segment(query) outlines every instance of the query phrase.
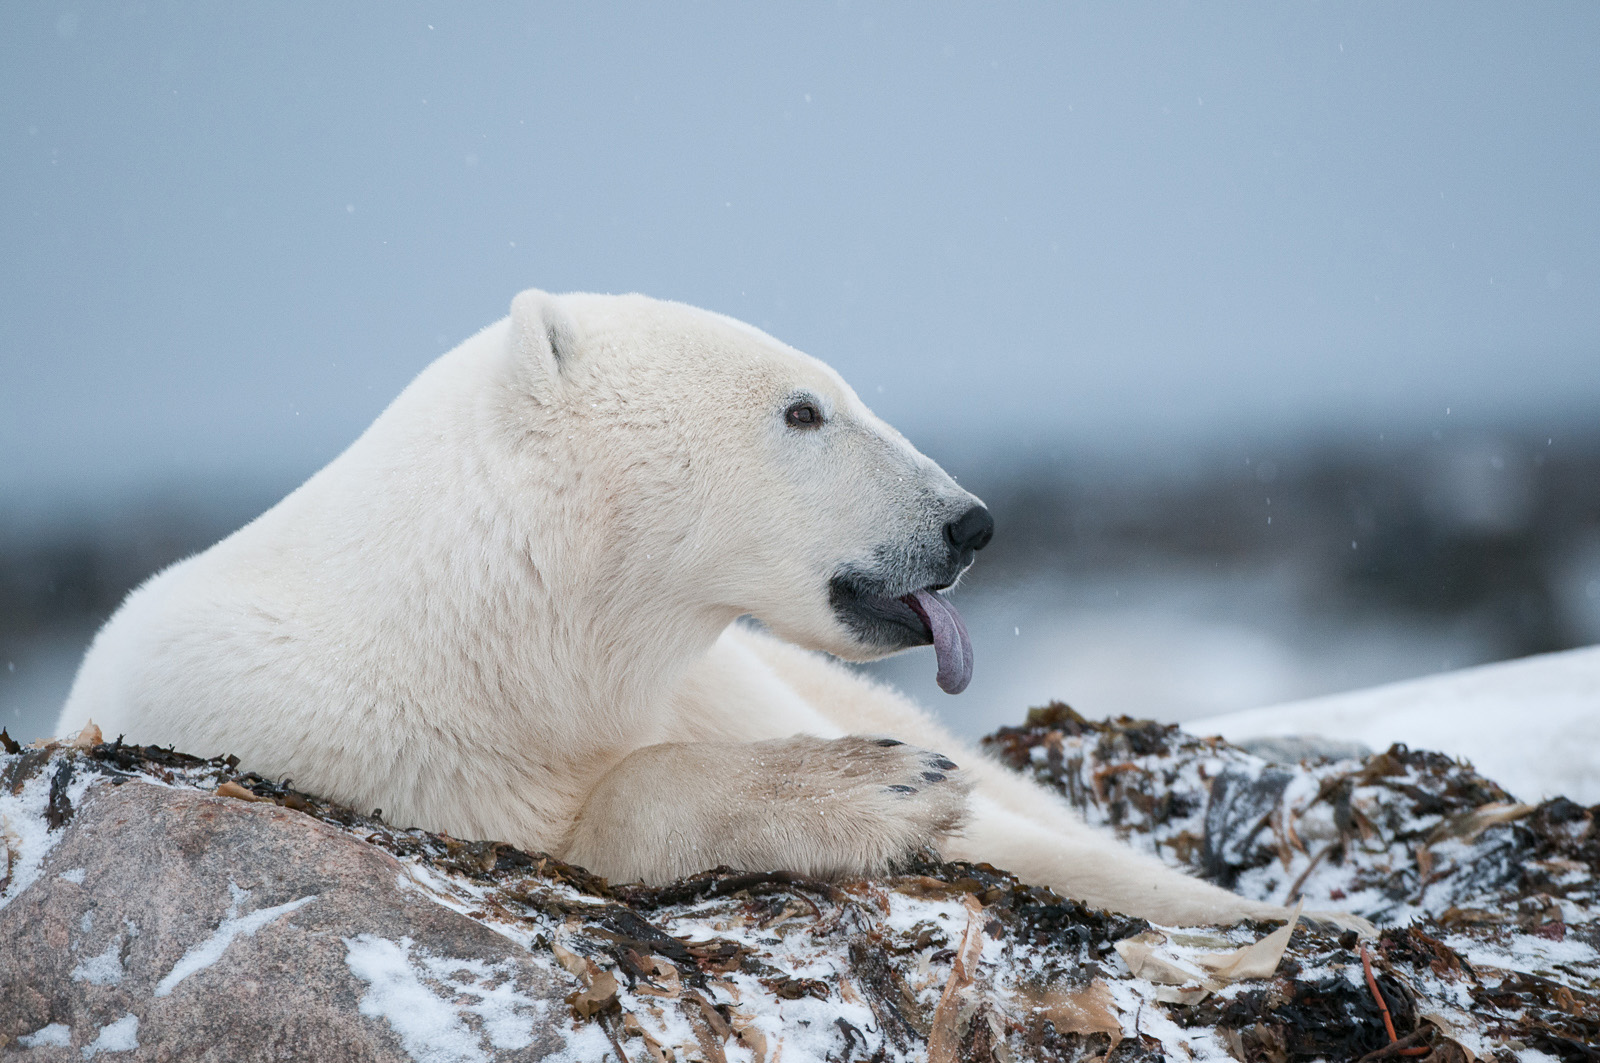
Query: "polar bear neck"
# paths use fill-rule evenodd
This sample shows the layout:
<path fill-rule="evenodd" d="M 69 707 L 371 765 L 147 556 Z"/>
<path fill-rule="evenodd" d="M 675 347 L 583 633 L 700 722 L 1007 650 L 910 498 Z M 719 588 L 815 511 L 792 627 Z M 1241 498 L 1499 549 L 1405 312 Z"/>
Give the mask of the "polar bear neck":
<path fill-rule="evenodd" d="M 344 676 L 346 687 L 371 681 L 373 700 L 393 703 L 396 711 L 436 718 L 444 706 L 475 706 L 450 717 L 487 730 L 456 739 L 544 749 L 612 748 L 648 737 L 661 704 L 735 617 L 730 610 L 695 601 L 690 589 L 662 580 L 660 561 L 640 555 L 608 533 L 603 488 L 572 473 L 565 432 L 508 409 L 501 388 L 505 322 L 490 327 L 425 370 L 353 446 L 262 520 L 265 541 L 278 541 L 291 528 L 302 573 L 320 590 L 321 609 L 341 631 L 356 625 L 394 668 L 382 677 Z"/>

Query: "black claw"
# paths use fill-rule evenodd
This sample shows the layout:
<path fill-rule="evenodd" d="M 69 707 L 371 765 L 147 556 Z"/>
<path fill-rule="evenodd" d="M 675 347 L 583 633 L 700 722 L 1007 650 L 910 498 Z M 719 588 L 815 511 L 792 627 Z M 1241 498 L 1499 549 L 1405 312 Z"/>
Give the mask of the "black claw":
<path fill-rule="evenodd" d="M 954 770 L 958 767 L 956 763 L 943 756 L 937 756 L 929 762 L 932 767 L 943 770 Z"/>
<path fill-rule="evenodd" d="M 916 788 L 908 785 L 896 784 L 886 788 L 887 792 L 907 794 L 914 794 L 918 792 Z"/>
<path fill-rule="evenodd" d="M 880 747 L 891 747 L 905 744 L 899 740 L 887 738 L 877 740 L 874 744 Z"/>
<path fill-rule="evenodd" d="M 925 781 L 931 783 L 936 783 L 945 781 L 946 777 L 944 774 L 933 772 L 924 772 L 921 777 Z"/>

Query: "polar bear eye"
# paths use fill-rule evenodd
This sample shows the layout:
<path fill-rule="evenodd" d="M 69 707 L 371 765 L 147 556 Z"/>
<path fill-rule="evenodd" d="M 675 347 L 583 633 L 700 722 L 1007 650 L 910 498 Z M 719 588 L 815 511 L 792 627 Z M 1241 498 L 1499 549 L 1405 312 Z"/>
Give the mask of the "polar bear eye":
<path fill-rule="evenodd" d="M 821 426 L 823 422 L 823 416 L 816 406 L 807 400 L 792 404 L 785 412 L 785 420 L 787 425 L 793 428 L 805 430 L 814 429 Z"/>

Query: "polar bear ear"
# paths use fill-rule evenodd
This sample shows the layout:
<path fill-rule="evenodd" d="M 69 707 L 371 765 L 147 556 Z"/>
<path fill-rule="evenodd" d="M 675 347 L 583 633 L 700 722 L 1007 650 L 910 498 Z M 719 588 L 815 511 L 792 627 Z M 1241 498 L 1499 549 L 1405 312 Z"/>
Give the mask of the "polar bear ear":
<path fill-rule="evenodd" d="M 513 346 L 519 366 L 533 378 L 549 380 L 570 366 L 578 351 L 578 333 L 576 322 L 557 297 L 537 289 L 529 289 L 518 294 L 511 303 Z"/>

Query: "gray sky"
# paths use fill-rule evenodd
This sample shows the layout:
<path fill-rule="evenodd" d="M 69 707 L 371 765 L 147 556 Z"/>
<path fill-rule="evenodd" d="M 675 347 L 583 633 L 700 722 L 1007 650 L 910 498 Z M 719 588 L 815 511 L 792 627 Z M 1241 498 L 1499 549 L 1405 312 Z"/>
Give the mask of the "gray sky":
<path fill-rule="evenodd" d="M 835 364 L 884 415 L 954 467 L 964 451 L 1068 444 L 1111 453 L 1255 431 L 1431 423 L 1442 414 L 1556 423 L 1600 409 L 1600 5 L 1479 3 L 1402 4 L 786 5 L 4 4 L 0 21 L 0 501 L 74 497 L 212 477 L 298 479 L 331 457 L 434 355 L 500 315 L 518 288 L 640 290 L 741 316 Z"/>

